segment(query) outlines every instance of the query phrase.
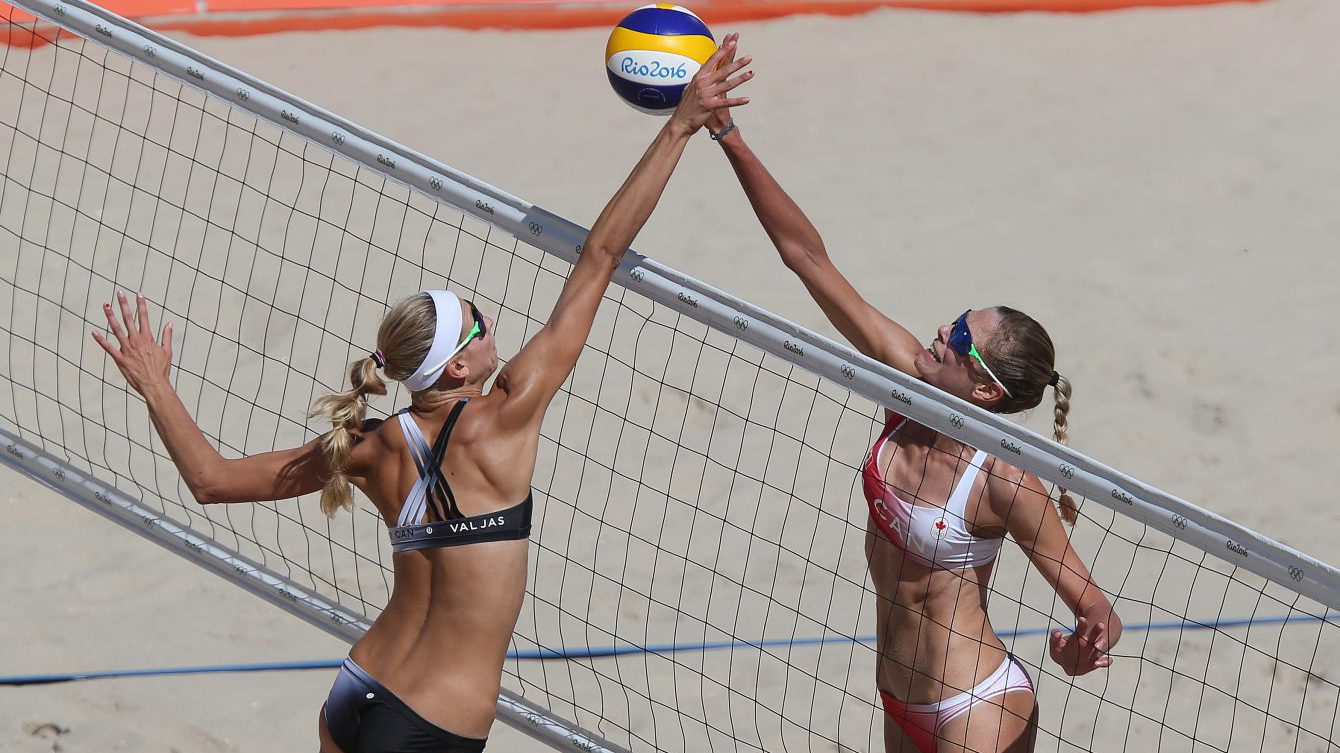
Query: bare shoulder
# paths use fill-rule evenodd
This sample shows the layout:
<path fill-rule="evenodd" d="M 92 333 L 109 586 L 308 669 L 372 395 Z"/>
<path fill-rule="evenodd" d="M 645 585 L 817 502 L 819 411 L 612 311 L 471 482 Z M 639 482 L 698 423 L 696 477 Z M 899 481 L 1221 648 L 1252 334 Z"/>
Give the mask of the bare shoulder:
<path fill-rule="evenodd" d="M 359 428 L 352 430 L 353 440 L 356 446 L 370 441 L 374 443 L 386 444 L 382 429 L 388 424 L 384 419 L 376 418 L 365 420 Z"/>
<path fill-rule="evenodd" d="M 1003 521 L 1008 521 L 1011 515 L 1037 513 L 1037 508 L 1050 506 L 1050 500 L 1042 483 L 1037 476 L 1003 460 L 996 458 L 989 470 L 988 479 L 989 500 L 992 511 Z"/>
<path fill-rule="evenodd" d="M 364 477 L 368 471 L 390 446 L 383 430 L 388 423 L 381 418 L 367 419 L 361 426 L 351 431 L 353 447 L 345 472 L 352 476 Z"/>
<path fill-rule="evenodd" d="M 988 484 L 993 496 L 1012 496 L 1025 483 L 1027 478 L 1032 475 L 1020 468 L 1000 458 L 993 456 L 988 471 Z"/>
<path fill-rule="evenodd" d="M 512 368 L 518 359 L 514 359 L 501 370 L 487 393 L 472 400 L 469 411 L 476 414 L 476 419 L 470 423 L 471 441 L 503 442 L 537 433 L 544 416 L 548 398 L 543 396 L 544 400 L 537 411 L 536 381 L 529 380 Z"/>
<path fill-rule="evenodd" d="M 494 385 L 486 394 L 473 398 L 463 411 L 461 419 L 453 430 L 453 442 L 472 444 L 496 442 L 506 436 L 508 428 L 502 418 L 509 398 L 504 379 L 505 374 L 500 374 L 496 380 Z"/>
<path fill-rule="evenodd" d="M 486 409 L 490 411 L 495 424 L 504 419 L 514 419 L 528 416 L 527 411 L 521 411 L 519 416 L 511 415 L 518 413 L 514 407 L 527 403 L 528 387 L 534 387 L 534 379 L 528 380 L 525 373 L 517 373 L 526 366 L 518 365 L 518 359 L 514 358 L 500 370 L 489 392 L 475 401 L 486 404 Z M 516 423 L 514 421 L 501 421 L 507 423 Z M 503 427 L 495 426 L 495 430 Z"/>

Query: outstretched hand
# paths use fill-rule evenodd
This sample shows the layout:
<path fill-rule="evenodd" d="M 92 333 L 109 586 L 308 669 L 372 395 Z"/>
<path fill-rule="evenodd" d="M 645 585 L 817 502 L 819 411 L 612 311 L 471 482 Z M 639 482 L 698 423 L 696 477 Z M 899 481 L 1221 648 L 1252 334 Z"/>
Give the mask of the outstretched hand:
<path fill-rule="evenodd" d="M 738 32 L 725 36 L 722 44 L 702 66 L 689 84 L 684 87 L 680 102 L 672 116 L 694 132 L 713 119 L 714 114 L 724 113 L 729 118 L 729 108 L 747 104 L 749 99 L 745 97 L 729 97 L 728 93 L 754 76 L 752 71 L 738 72 L 752 61 L 752 57 L 746 56 L 736 59 Z"/>
<path fill-rule="evenodd" d="M 118 290 L 117 297 L 121 316 L 119 321 L 110 302 L 102 304 L 110 330 L 116 341 L 114 345 L 104 334 L 94 331 L 91 336 L 111 357 L 132 388 L 143 395 L 146 388 L 157 380 L 167 381 L 172 357 L 171 339 L 173 326 L 170 322 L 163 328 L 161 341 L 157 340 L 150 326 L 147 300 L 142 293 L 137 295 L 136 312 L 132 313 L 126 294 Z"/>
<path fill-rule="evenodd" d="M 1099 668 L 1105 668 L 1111 665 L 1112 659 L 1106 655 L 1107 643 L 1107 630 L 1104 622 L 1090 621 L 1087 617 L 1080 616 L 1075 630 L 1067 635 L 1060 630 L 1053 630 L 1050 637 L 1050 656 L 1067 675 L 1074 676 L 1084 675 Z"/>
<path fill-rule="evenodd" d="M 731 121 L 730 105 L 724 103 L 719 107 L 713 109 L 706 124 L 709 129 L 714 132 L 719 131 Z M 722 46 L 730 46 L 719 65 L 725 66 L 735 62 L 735 56 L 738 50 L 737 44 L 739 36 L 738 32 L 729 33 L 723 40 Z M 753 60 L 751 56 L 745 60 L 746 65 Z M 753 72 L 749 70 L 748 75 L 752 78 Z"/>

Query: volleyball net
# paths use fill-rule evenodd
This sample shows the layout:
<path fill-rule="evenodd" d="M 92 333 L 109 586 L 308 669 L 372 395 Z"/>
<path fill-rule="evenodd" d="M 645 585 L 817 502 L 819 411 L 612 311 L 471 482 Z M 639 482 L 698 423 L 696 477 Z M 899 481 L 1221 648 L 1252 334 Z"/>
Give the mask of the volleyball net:
<path fill-rule="evenodd" d="M 1046 633 L 1074 619 L 1017 546 L 1005 546 L 988 591 L 991 622 L 1035 679 L 1040 707 L 1038 750 L 1331 751 L 1340 701 L 1340 575 L 1334 569 L 938 391 L 633 252 L 607 295 L 582 358 L 545 418 L 535 484 L 536 509 L 527 597 L 506 666 L 499 717 L 562 749 L 639 751 L 882 750 L 883 715 L 874 690 L 876 600 L 864 562 L 867 514 L 858 471 L 889 407 L 1084 496 L 1071 540 L 1128 625 L 1111 670 L 1071 679 L 1047 658 Z M 390 596 L 390 549 L 383 522 L 364 499 L 354 514 L 325 519 L 314 497 L 267 504 L 196 506 L 156 437 L 144 407 L 87 333 L 105 326 L 99 306 L 118 290 L 144 291 L 159 321 L 176 322 L 174 385 L 208 437 L 228 456 L 299 445 L 325 429 L 305 416 L 314 397 L 341 388 L 348 362 L 372 349 L 378 323 L 391 302 L 421 289 L 449 286 L 495 316 L 500 356 L 511 356 L 544 322 L 585 236 L 584 229 L 87 3 L 21 0 L 43 22 L 0 25 L 0 34 L 43 34 L 52 44 L 25 49 L 0 44 L 0 302 L 0 428 L 5 462 L 349 641 L 361 634 Z M 373 406 L 382 416 L 407 398 L 395 390 Z"/>

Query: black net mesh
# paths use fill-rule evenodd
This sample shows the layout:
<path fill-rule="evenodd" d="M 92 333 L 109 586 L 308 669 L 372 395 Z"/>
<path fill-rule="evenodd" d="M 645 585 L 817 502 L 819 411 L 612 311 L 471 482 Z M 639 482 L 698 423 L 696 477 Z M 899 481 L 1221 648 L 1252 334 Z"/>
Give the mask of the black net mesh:
<path fill-rule="evenodd" d="M 154 433 L 143 406 L 88 334 L 105 326 L 99 306 L 118 290 L 143 291 L 177 332 L 174 384 L 205 433 L 228 456 L 298 445 L 323 430 L 305 417 L 313 398 L 341 387 L 348 362 L 367 353 L 388 304 L 420 289 L 449 286 L 495 317 L 500 354 L 513 355 L 547 317 L 569 266 L 499 231 L 95 44 L 64 33 L 50 45 L 0 47 L 0 424 L 179 522 L 370 619 L 385 603 L 391 583 L 386 528 L 364 499 L 355 514 L 324 518 L 314 498 L 202 508 L 194 503 Z M 894 583 L 878 598 L 866 563 L 867 511 L 860 468 L 884 421 L 878 406 L 661 305 L 614 286 L 572 377 L 546 414 L 535 486 L 537 503 L 528 595 L 504 674 L 507 687 L 632 751 L 882 750 L 885 720 L 876 691 L 876 611 L 920 599 Z M 1099 505 L 1082 501 L 1071 542 L 1127 624 L 1111 669 L 1072 679 L 1047 658 L 1046 633 L 1075 619 L 1022 549 L 1008 540 L 985 588 L 992 626 L 1037 684 L 1038 750 L 1333 751 L 1340 690 L 1340 624 L 1324 607 Z M 895 622 L 940 640 L 961 658 L 966 631 L 930 609 Z M 933 575 L 939 597 L 980 598 L 976 577 L 942 571 Z M 1000 661 L 993 647 L 968 642 L 978 678 Z M 925 657 L 893 653 L 899 636 L 886 636 L 886 662 L 927 671 Z M 946 488 L 902 490 L 933 503 L 949 495 Z M 374 405 L 384 414 L 406 401 L 395 392 Z M 0 25 L 0 41 L 28 33 L 23 25 Z"/>

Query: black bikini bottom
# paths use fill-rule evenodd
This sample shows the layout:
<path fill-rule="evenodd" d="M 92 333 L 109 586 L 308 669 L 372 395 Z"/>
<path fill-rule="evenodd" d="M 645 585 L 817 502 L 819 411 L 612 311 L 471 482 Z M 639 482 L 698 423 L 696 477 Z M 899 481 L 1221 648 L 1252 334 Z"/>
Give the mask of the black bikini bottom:
<path fill-rule="evenodd" d="M 324 711 L 327 726 L 333 740 L 346 753 L 477 753 L 484 750 L 486 740 L 461 736 L 442 729 L 425 720 L 352 660 L 346 658 L 327 699 Z"/>

